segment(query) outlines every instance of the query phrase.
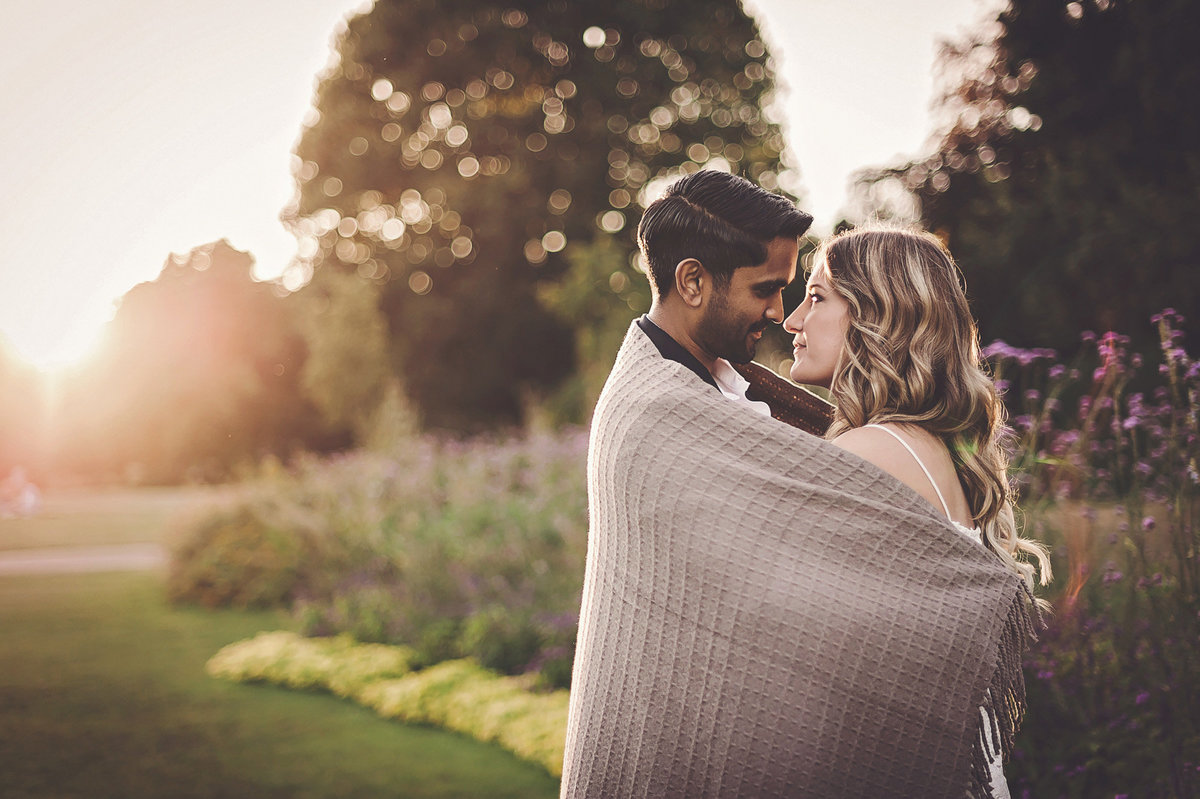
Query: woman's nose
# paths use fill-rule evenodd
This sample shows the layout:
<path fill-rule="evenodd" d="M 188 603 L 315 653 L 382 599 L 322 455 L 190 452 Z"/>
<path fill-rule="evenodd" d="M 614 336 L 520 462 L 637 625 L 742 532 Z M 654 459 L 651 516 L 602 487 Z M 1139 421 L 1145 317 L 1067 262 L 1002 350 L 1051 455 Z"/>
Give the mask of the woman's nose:
<path fill-rule="evenodd" d="M 783 324 L 785 331 L 795 334 L 800 332 L 803 322 L 803 304 L 795 309 L 785 320 Z"/>

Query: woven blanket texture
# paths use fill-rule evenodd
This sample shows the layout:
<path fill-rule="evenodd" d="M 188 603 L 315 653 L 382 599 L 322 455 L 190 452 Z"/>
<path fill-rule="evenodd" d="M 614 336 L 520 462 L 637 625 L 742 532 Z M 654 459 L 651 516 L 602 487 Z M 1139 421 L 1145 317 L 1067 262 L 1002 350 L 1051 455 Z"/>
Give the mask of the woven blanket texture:
<path fill-rule="evenodd" d="M 980 760 L 983 734 L 1003 741 L 1007 752 L 1024 697 L 1019 655 L 1031 628 L 1029 600 L 1020 581 L 991 555 L 959 533 L 925 500 L 894 478 L 850 453 L 722 397 L 682 365 L 663 358 L 635 324 L 627 335 L 593 417 L 588 466 L 590 533 L 561 792 L 563 797 L 949 797 L 986 796 L 986 764 Z M 981 726 L 981 705 L 996 724 Z"/>

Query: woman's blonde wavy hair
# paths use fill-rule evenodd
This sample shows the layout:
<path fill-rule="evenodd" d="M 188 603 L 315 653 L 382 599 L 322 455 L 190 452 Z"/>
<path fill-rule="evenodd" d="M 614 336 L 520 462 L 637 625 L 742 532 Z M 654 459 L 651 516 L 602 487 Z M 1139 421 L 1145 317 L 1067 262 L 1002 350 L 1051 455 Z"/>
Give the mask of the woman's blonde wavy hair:
<path fill-rule="evenodd" d="M 849 331 L 829 388 L 837 405 L 828 438 L 867 424 L 891 422 L 919 426 L 940 438 L 950 453 L 973 517 L 988 547 L 1033 590 L 1035 579 L 1034 559 L 1042 586 L 1050 582 L 1051 568 L 1047 552 L 1040 543 L 1019 537 L 1014 511 L 1015 491 L 1007 478 L 1008 458 L 1003 445 L 1011 435 L 1005 409 L 991 378 L 982 368 L 977 328 L 969 308 L 960 271 L 945 246 L 932 233 L 877 227 L 850 230 L 825 241 L 814 255 L 813 266 L 827 265 L 833 289 L 849 304 Z"/>

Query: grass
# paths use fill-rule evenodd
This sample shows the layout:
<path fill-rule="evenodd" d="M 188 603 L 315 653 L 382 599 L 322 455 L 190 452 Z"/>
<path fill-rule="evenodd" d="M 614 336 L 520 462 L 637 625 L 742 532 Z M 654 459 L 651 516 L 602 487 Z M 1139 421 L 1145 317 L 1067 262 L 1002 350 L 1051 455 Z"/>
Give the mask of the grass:
<path fill-rule="evenodd" d="M 557 782 L 538 767 L 521 761 L 500 749 L 440 730 L 397 724 L 335 697 L 217 681 L 204 674 L 204 662 L 223 645 L 287 625 L 277 614 L 174 608 L 165 603 L 161 575 L 149 573 L 106 573 L 81 575 L 32 575 L 0 578 L 0 793 L 5 797 L 299 797 L 556 797 Z M 163 541 L 165 522 L 177 504 L 158 492 L 125 492 L 113 497 L 96 496 L 94 517 L 84 496 L 56 506 L 47 501 L 47 518 L 29 520 L 14 534 L 12 519 L 0 524 L 1 549 L 25 541 L 36 526 L 57 538 L 23 546 L 82 545 Z"/>
<path fill-rule="evenodd" d="M 90 490 L 83 489 L 48 493 L 38 514 L 27 518 L 0 518 L 0 551 L 72 546 L 88 546 L 149 543 L 164 543 L 168 522 L 179 513 L 197 508 L 219 496 L 220 489 L 204 488 L 146 488 L 142 489 Z"/>

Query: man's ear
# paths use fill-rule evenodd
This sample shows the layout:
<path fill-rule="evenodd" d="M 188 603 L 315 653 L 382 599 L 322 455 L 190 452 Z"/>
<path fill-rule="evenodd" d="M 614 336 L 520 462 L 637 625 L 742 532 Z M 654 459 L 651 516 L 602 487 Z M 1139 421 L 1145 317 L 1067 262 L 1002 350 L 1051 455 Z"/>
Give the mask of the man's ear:
<path fill-rule="evenodd" d="M 692 257 L 681 261 L 677 264 L 675 272 L 675 289 L 688 307 L 699 308 L 703 303 L 706 295 L 711 286 L 711 277 L 701 263 Z"/>

